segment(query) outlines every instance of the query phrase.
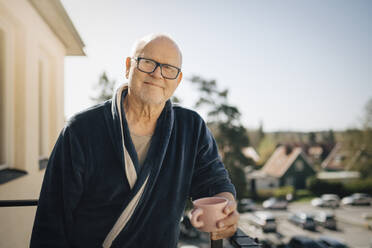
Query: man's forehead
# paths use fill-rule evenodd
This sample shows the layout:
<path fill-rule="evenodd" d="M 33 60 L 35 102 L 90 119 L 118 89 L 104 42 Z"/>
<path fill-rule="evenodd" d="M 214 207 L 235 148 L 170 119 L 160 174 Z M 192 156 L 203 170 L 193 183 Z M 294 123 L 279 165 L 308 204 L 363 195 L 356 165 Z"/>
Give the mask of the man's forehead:
<path fill-rule="evenodd" d="M 180 66 L 182 62 L 181 63 L 182 60 L 180 51 L 178 47 L 173 41 L 166 38 L 160 37 L 162 38 L 157 38 L 148 42 L 138 54 L 138 56 L 145 56 L 143 57 L 154 59 L 159 61 L 157 62 L 166 63 L 177 63 L 179 67 Z"/>

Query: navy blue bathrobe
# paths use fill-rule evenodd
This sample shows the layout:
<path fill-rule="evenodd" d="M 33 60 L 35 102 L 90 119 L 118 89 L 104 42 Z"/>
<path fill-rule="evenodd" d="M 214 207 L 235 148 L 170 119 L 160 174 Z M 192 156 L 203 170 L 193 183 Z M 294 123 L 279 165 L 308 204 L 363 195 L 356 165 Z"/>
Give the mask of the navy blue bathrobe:
<path fill-rule="evenodd" d="M 148 182 L 136 209 L 125 227 L 115 239 L 111 247 L 176 247 L 179 235 L 179 223 L 185 207 L 186 200 L 191 197 L 193 199 L 214 195 L 221 192 L 230 192 L 235 195 L 235 190 L 220 159 L 215 141 L 205 123 L 196 112 L 180 107 L 172 105 L 170 101 L 167 102 L 157 122 L 147 156 L 142 166 L 139 166 L 136 152 L 130 136 L 122 105 L 116 107 L 113 99 L 79 113 L 72 117 L 62 131 L 51 154 L 44 178 L 32 234 L 30 247 L 102 247 L 102 243 L 120 215 L 149 174 Z M 120 125 L 123 125 L 125 145 L 134 163 L 138 177 L 132 190 L 129 185 L 125 175 L 121 131 Z M 122 109 L 123 116 L 121 124 L 117 107 Z M 123 100 L 128 91 L 124 91 L 121 97 Z"/>

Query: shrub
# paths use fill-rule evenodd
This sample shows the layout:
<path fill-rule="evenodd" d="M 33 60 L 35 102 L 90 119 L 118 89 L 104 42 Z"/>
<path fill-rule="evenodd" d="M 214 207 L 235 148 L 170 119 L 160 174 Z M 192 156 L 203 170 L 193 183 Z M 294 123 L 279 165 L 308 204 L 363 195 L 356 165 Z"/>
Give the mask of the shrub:
<path fill-rule="evenodd" d="M 368 179 L 362 179 L 351 182 L 347 184 L 345 184 L 345 188 L 348 194 L 357 193 L 363 193 L 372 194 L 372 179 L 370 178 Z"/>
<path fill-rule="evenodd" d="M 344 184 L 340 182 L 330 182 L 313 177 L 309 180 L 307 185 L 309 190 L 318 196 L 324 194 L 331 193 L 339 195 L 341 197 L 355 193 L 365 193 L 372 194 L 372 178 L 366 179 L 361 179 L 350 182 Z"/>
<path fill-rule="evenodd" d="M 336 194 L 340 196 L 344 196 L 348 194 L 347 193 L 343 184 L 339 182 L 330 182 L 323 180 L 318 179 L 314 177 L 308 180 L 308 189 L 316 195 L 329 194 Z"/>
<path fill-rule="evenodd" d="M 265 200 L 271 197 L 284 198 L 286 198 L 286 195 L 289 194 L 294 194 L 294 188 L 291 186 L 285 186 L 283 187 L 282 187 L 274 189 L 264 189 L 258 190 L 258 200 Z"/>
<path fill-rule="evenodd" d="M 269 198 L 274 196 L 273 191 L 272 189 L 260 189 L 262 190 L 258 190 L 257 195 L 259 201 L 265 200 Z"/>
<path fill-rule="evenodd" d="M 291 194 L 293 195 L 294 193 L 294 187 L 292 186 L 285 186 L 274 190 L 273 194 L 275 197 L 282 198 L 286 198 L 286 195 Z"/>

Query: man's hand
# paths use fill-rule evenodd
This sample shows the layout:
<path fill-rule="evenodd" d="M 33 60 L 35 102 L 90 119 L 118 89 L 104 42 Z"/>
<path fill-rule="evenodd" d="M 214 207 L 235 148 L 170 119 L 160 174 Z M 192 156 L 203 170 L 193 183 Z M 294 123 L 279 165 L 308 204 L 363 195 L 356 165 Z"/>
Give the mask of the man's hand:
<path fill-rule="evenodd" d="M 227 192 L 223 192 L 216 195 L 214 196 L 223 197 L 227 199 L 228 199 L 228 203 L 224 209 L 223 211 L 227 214 L 226 218 L 225 218 L 217 223 L 217 225 L 220 229 L 219 231 L 211 233 L 211 238 L 212 240 L 216 240 L 231 237 L 236 231 L 239 218 L 239 214 L 237 211 L 237 205 L 233 195 L 231 193 Z"/>

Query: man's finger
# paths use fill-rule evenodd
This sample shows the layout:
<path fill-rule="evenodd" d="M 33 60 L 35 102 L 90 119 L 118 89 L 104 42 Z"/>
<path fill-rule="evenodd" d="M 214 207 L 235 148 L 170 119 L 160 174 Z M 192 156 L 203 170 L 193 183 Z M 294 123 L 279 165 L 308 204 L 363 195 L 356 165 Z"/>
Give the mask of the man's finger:
<path fill-rule="evenodd" d="M 238 221 L 240 216 L 239 217 L 239 213 L 236 211 L 234 211 L 234 212 L 222 220 L 221 220 L 217 223 L 217 227 L 220 228 L 227 227 L 225 226 L 230 226 L 236 224 L 237 224 Z"/>
<path fill-rule="evenodd" d="M 237 229 L 237 225 L 233 225 L 229 227 L 222 231 L 212 232 L 211 234 L 211 238 L 212 240 L 216 240 L 230 237 L 235 233 Z"/>
<path fill-rule="evenodd" d="M 228 203 L 224 209 L 224 213 L 228 215 L 236 210 L 236 206 L 237 208 L 235 201 L 228 201 Z"/>

